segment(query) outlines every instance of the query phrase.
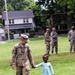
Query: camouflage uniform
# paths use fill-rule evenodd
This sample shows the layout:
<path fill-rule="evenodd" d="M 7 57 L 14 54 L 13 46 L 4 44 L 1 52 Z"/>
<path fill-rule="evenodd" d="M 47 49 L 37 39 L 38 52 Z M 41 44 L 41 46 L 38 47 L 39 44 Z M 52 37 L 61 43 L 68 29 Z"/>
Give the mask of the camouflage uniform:
<path fill-rule="evenodd" d="M 44 35 L 44 38 L 46 46 L 46 53 L 49 54 L 50 50 L 50 41 L 51 41 L 49 33 L 46 32 Z"/>
<path fill-rule="evenodd" d="M 16 75 L 30 75 L 29 69 L 30 71 L 29 64 L 30 61 L 30 64 L 34 64 L 33 58 L 31 54 L 31 51 L 28 45 L 27 44 L 23 45 L 21 43 L 17 43 L 19 44 L 15 45 L 13 50 L 12 51 L 12 55 L 11 66 L 14 65 L 16 65 Z"/>
<path fill-rule="evenodd" d="M 68 34 L 68 38 L 70 42 L 70 52 L 72 52 L 72 48 L 74 45 L 74 53 L 75 51 L 75 30 L 70 30 Z"/>
<path fill-rule="evenodd" d="M 55 51 L 57 55 L 58 49 L 58 36 L 57 32 L 53 32 L 52 30 L 51 34 L 51 38 L 52 48 L 52 55 L 54 51 L 54 47 L 55 47 Z"/>

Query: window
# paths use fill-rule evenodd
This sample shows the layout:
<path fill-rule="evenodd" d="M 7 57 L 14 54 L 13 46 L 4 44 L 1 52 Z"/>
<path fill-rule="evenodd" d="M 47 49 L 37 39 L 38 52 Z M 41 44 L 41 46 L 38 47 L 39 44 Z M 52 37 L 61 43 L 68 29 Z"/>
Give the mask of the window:
<path fill-rule="evenodd" d="M 24 17 L 23 22 L 24 23 L 28 23 L 29 22 L 28 18 L 25 19 Z"/>
<path fill-rule="evenodd" d="M 11 24 L 11 19 L 9 19 L 9 24 Z"/>
<path fill-rule="evenodd" d="M 25 23 L 25 17 L 23 20 L 23 23 Z"/>
<path fill-rule="evenodd" d="M 26 23 L 30 22 L 29 21 L 27 17 L 26 19 Z"/>
<path fill-rule="evenodd" d="M 12 24 L 14 24 L 14 19 L 12 19 Z"/>

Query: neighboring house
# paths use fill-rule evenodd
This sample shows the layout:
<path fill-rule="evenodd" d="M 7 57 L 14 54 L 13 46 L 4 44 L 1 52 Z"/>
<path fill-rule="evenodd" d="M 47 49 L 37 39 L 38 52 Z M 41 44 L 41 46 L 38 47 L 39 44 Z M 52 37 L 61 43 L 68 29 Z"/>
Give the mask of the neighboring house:
<path fill-rule="evenodd" d="M 34 21 L 33 17 L 34 19 L 33 11 L 29 9 L 30 10 L 18 11 L 12 11 L 8 12 L 9 25 L 9 29 L 12 33 L 17 34 L 25 33 L 29 33 L 30 28 L 31 29 L 34 29 L 35 25 Z M 4 30 L 7 30 L 7 26 L 6 17 L 6 12 L 4 12 L 6 11 L 2 12 L 2 16 L 3 26 Z"/>
<path fill-rule="evenodd" d="M 0 29 L 0 41 L 5 39 L 5 34 L 3 29 L 1 27 Z"/>

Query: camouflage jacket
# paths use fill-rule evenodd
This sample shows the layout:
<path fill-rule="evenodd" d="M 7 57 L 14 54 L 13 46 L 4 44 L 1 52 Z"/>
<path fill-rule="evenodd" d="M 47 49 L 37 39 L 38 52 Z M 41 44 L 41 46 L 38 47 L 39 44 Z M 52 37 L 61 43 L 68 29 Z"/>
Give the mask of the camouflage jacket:
<path fill-rule="evenodd" d="M 17 66 L 26 66 L 29 70 L 29 61 L 30 63 L 30 64 L 34 64 L 34 62 L 33 58 L 31 54 L 31 51 L 28 45 L 26 44 L 24 47 L 22 44 L 18 43 L 19 44 L 15 45 L 12 51 L 12 57 L 10 65 L 14 65 L 13 64 Z"/>
<path fill-rule="evenodd" d="M 57 32 L 53 32 L 52 30 L 51 35 L 51 41 L 54 42 L 58 42 L 58 36 Z"/>
<path fill-rule="evenodd" d="M 75 40 L 75 30 L 73 31 L 74 30 L 70 30 L 68 33 L 68 39 L 71 40 Z"/>
<path fill-rule="evenodd" d="M 44 35 L 45 45 L 46 43 L 51 41 L 49 33 L 46 32 Z"/>

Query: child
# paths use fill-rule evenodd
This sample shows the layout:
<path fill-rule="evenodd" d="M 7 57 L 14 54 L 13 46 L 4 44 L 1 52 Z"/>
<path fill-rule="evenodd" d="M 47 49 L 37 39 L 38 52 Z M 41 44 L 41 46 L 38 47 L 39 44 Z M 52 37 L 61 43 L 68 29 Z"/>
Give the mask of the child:
<path fill-rule="evenodd" d="M 48 59 L 49 55 L 45 54 L 45 56 L 44 54 L 42 58 L 44 62 L 41 63 L 37 65 L 36 65 L 35 69 L 36 68 L 40 66 L 44 67 L 43 68 L 42 73 L 42 75 L 54 75 L 54 71 L 52 67 L 51 63 L 48 62 Z"/>

